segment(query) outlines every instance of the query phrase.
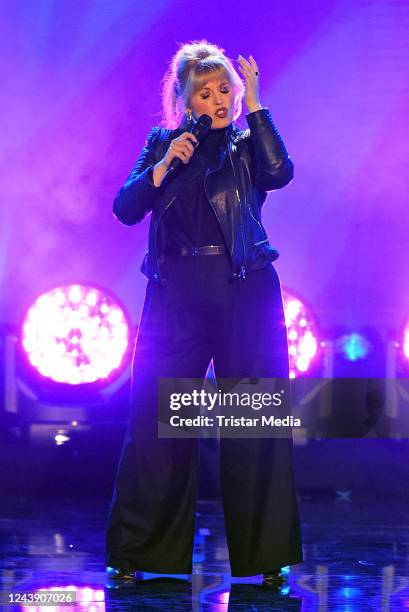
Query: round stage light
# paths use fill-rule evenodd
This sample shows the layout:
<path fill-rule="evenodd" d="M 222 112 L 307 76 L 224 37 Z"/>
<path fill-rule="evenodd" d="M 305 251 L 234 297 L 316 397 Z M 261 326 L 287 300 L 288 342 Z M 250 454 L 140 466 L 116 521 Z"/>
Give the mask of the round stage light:
<path fill-rule="evenodd" d="M 40 296 L 27 312 L 22 328 L 22 345 L 30 363 L 41 375 L 56 382 L 74 385 L 99 381 L 107 378 L 121 365 L 128 346 L 129 336 L 129 328 L 125 312 L 116 299 L 97 288 L 78 284 L 56 288 Z"/>
<path fill-rule="evenodd" d="M 317 354 L 318 350 L 317 327 L 314 316 L 311 310 L 298 295 L 295 295 L 291 290 L 283 289 L 283 299 L 287 332 L 290 367 L 290 378 L 294 378 L 301 375 L 305 375 L 310 368 Z"/>

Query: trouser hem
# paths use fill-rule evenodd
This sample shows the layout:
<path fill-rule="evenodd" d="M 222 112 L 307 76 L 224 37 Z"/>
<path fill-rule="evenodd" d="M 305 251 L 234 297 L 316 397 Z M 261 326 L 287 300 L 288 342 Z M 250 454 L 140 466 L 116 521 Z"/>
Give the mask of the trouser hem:
<path fill-rule="evenodd" d="M 271 570 L 298 564 L 303 562 L 303 557 L 294 560 L 281 562 L 273 564 L 259 568 L 255 569 L 253 568 L 237 570 L 231 570 L 231 577 L 248 577 L 255 576 L 270 572 Z"/>
<path fill-rule="evenodd" d="M 192 574 L 193 569 L 192 566 L 183 568 L 162 567 L 141 562 L 140 564 L 131 563 L 124 561 L 109 560 L 105 562 L 107 567 L 112 567 L 117 568 L 126 569 L 133 572 L 143 572 L 163 574 Z"/>

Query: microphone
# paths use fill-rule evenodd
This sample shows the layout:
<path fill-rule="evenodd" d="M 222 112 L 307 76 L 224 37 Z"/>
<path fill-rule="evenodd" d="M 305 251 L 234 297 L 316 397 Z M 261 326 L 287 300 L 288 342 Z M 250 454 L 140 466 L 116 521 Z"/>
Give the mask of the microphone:
<path fill-rule="evenodd" d="M 197 137 L 198 143 L 193 146 L 197 147 L 207 134 L 211 127 L 212 122 L 212 118 L 206 114 L 202 114 L 197 120 L 189 131 Z M 166 175 L 172 174 L 179 166 L 182 162 L 181 158 L 175 157 L 169 165 Z"/>

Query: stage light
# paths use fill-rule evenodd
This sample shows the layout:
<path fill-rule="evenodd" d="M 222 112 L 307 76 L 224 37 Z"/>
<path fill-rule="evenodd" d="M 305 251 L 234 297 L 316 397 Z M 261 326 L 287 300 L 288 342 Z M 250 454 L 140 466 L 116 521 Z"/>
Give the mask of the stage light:
<path fill-rule="evenodd" d="M 403 341 L 403 353 L 406 358 L 409 359 L 409 319 L 406 323 L 404 330 Z"/>
<path fill-rule="evenodd" d="M 70 441 L 70 437 L 67 433 L 67 431 L 59 430 L 57 434 L 54 437 L 55 442 L 57 446 L 60 446 Z"/>
<path fill-rule="evenodd" d="M 366 358 L 372 349 L 372 344 L 363 334 L 356 332 L 350 332 L 352 333 L 345 334 L 336 340 L 335 347 L 336 352 L 341 352 L 346 360 L 351 361 L 358 361 Z"/>
<path fill-rule="evenodd" d="M 397 376 L 402 377 L 408 377 L 409 363 L 409 316 L 406 316 L 402 327 L 398 335 L 398 340 L 394 344 L 396 348 L 396 363 L 394 368 Z"/>
<path fill-rule="evenodd" d="M 57 592 L 60 599 L 62 592 L 66 593 L 66 600 L 70 606 L 74 603 L 85 610 L 89 611 L 94 610 L 94 612 L 105 611 L 106 607 L 104 590 L 98 587 L 79 585 L 55 585 L 45 586 L 40 588 L 36 587 L 29 589 L 38 593 L 39 602 L 41 599 L 41 593 Z M 57 610 L 58 605 L 50 607 L 46 604 L 44 605 L 32 605 L 27 608 L 33 612 L 39 612 L 47 607 L 47 610 Z M 46 597 L 44 595 L 44 601 L 47 601 Z M 72 548 L 71 544 L 68 548 Z M 55 601 L 58 601 L 57 596 Z"/>
<path fill-rule="evenodd" d="M 31 365 L 44 377 L 59 383 L 74 385 L 94 382 L 106 379 L 120 367 L 128 346 L 129 328 L 125 312 L 117 300 L 103 291 L 94 287 L 77 284 L 56 288 L 38 297 L 27 313 L 22 328 L 22 346 Z"/>
<path fill-rule="evenodd" d="M 332 365 L 333 369 L 332 375 L 337 378 L 347 378 L 368 377 L 373 378 L 385 376 L 385 351 L 384 342 L 379 332 L 376 328 L 369 326 L 358 326 L 356 327 L 338 326 L 326 331 L 332 343 L 333 353 Z"/>
<path fill-rule="evenodd" d="M 285 289 L 283 292 L 283 298 L 287 330 L 288 346 L 290 365 L 290 378 L 294 378 L 301 375 L 305 375 L 310 369 L 317 355 L 318 351 L 317 325 L 311 309 L 307 306 L 302 298 L 296 295 L 292 291 Z"/>
<path fill-rule="evenodd" d="M 336 591 L 339 596 L 344 598 L 347 599 L 353 599 L 362 597 L 362 590 L 356 587 L 341 587 Z"/>

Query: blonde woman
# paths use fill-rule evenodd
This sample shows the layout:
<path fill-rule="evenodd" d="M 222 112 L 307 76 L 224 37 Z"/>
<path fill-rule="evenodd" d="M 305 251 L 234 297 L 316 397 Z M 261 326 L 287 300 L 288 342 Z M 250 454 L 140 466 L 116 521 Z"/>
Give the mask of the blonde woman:
<path fill-rule="evenodd" d="M 163 86 L 164 127 L 153 127 L 131 174 L 114 199 L 114 215 L 123 224 L 135 225 L 151 212 L 148 250 L 141 268 L 149 280 L 134 353 L 130 418 L 118 469 L 107 529 L 107 572 L 114 581 L 133 580 L 139 572 L 191 574 L 198 463 L 197 440 L 157 438 L 157 382 L 160 377 L 203 378 L 212 359 L 216 377 L 288 377 L 288 352 L 280 283 L 272 262 L 278 257 L 263 226 L 260 213 L 268 192 L 285 187 L 293 179 L 293 164 L 267 110 L 259 100 L 260 73 L 254 57 L 238 57 L 237 63 L 244 82 L 222 48 L 203 40 L 181 45 L 174 57 Z M 300 528 L 292 465 L 292 440 L 286 439 L 222 438 L 220 444 L 220 472 L 227 541 L 232 576 L 264 575 L 265 584 L 283 581 L 281 567 L 302 562 Z M 189 129 L 203 113 L 212 117 L 211 129 L 199 144 Z M 242 131 L 235 122 L 241 113 L 244 99 L 248 129 Z M 169 181 L 168 169 L 175 157 L 182 162 Z"/>

